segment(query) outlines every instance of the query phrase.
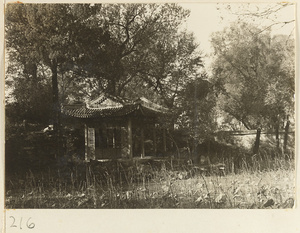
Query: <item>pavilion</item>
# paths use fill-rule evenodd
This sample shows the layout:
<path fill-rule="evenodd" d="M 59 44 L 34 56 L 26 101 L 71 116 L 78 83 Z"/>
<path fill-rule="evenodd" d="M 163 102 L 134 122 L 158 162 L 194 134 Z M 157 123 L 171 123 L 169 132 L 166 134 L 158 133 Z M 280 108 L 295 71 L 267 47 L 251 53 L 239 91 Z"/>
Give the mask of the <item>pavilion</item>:
<path fill-rule="evenodd" d="M 126 158 L 131 159 L 134 157 L 142 158 L 162 155 L 167 151 L 166 134 L 166 129 L 159 125 L 159 118 L 168 114 L 168 109 L 152 102 L 143 97 L 137 99 L 133 101 L 118 97 L 102 94 L 97 98 L 82 104 L 63 105 L 62 112 L 66 117 L 69 123 L 75 125 L 79 126 L 84 130 L 85 142 L 85 161 L 95 160 L 116 159 Z"/>

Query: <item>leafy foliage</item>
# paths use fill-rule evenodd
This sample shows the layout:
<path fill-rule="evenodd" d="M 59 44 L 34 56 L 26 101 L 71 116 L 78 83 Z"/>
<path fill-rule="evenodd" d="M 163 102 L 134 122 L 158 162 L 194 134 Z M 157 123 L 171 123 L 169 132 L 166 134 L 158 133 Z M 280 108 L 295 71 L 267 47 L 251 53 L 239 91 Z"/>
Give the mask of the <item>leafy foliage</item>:
<path fill-rule="evenodd" d="M 260 29 L 249 24 L 243 23 L 236 23 L 220 32 L 215 33 L 212 38 L 215 60 L 213 66 L 213 77 L 218 97 L 218 104 L 221 109 L 240 122 L 248 129 L 252 129 L 262 124 L 267 128 L 275 126 L 275 122 L 280 121 L 293 112 L 294 76 L 293 53 L 293 40 L 283 36 L 271 36 L 269 31 L 262 33 Z"/>
<path fill-rule="evenodd" d="M 20 69 L 27 64 L 37 66 L 46 66 L 52 77 L 52 92 L 54 105 L 58 108 L 59 96 L 63 102 L 85 97 L 93 98 L 103 91 L 113 95 L 126 96 L 130 98 L 135 98 L 144 92 L 149 98 L 154 97 L 156 102 L 165 102 L 168 106 L 172 107 L 178 91 L 182 86 L 185 80 L 190 78 L 202 64 L 193 35 L 179 30 L 182 23 L 188 15 L 188 11 L 175 4 L 23 4 L 8 4 L 6 19 L 7 44 L 10 61 L 10 66 L 15 66 L 17 61 Z M 134 93 L 139 89 L 141 93 Z"/>
<path fill-rule="evenodd" d="M 216 129 L 215 114 L 215 107 L 216 101 L 213 90 L 213 86 L 207 79 L 207 74 L 203 74 L 195 80 L 188 82 L 185 86 L 181 93 L 179 102 L 180 102 L 178 109 L 179 116 L 176 123 L 179 130 L 183 131 L 185 135 L 188 135 L 190 142 L 193 146 L 192 148 L 196 149 L 196 146 L 205 139 L 211 137 Z"/>

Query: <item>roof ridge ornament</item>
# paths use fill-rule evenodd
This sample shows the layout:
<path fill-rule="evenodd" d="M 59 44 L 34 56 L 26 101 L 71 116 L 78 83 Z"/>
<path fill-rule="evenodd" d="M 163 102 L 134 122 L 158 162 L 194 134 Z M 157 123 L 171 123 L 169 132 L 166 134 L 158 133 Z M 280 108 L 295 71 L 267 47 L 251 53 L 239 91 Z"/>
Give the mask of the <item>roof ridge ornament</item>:
<path fill-rule="evenodd" d="M 99 97 L 91 101 L 87 102 L 86 106 L 90 109 L 104 109 L 117 108 L 121 108 L 124 106 L 120 101 L 115 98 L 114 98 L 111 96 L 108 97 L 107 95 L 103 94 L 102 93 Z"/>
<path fill-rule="evenodd" d="M 143 115 L 156 116 L 162 114 L 169 114 L 169 109 L 157 104 L 150 101 L 144 97 L 141 97 L 135 100 L 124 99 L 120 97 L 115 97 L 103 94 L 102 93 L 99 97 L 93 100 L 86 102 L 86 105 L 64 105 L 62 111 L 66 115 L 79 118 L 95 118 L 104 117 L 125 116 L 137 110 L 140 111 Z"/>

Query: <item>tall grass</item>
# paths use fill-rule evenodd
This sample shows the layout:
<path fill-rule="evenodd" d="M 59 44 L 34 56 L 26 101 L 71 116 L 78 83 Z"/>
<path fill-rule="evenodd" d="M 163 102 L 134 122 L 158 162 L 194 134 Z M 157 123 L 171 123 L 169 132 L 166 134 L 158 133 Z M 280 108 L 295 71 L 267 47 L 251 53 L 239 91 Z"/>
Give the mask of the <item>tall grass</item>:
<path fill-rule="evenodd" d="M 225 165 L 225 171 L 219 172 L 219 167 L 211 165 L 205 168 L 191 163 L 173 159 L 158 162 L 154 161 L 135 161 L 100 163 L 96 162 L 88 163 L 70 163 L 58 168 L 54 166 L 38 171 L 29 170 L 23 175 L 16 173 L 6 177 L 6 208 L 292 208 L 294 200 L 294 160 L 290 158 L 277 156 L 271 156 L 267 153 L 263 153 L 251 157 L 241 156 L 238 164 L 231 159 L 221 160 Z M 236 173 L 235 166 L 240 167 Z"/>

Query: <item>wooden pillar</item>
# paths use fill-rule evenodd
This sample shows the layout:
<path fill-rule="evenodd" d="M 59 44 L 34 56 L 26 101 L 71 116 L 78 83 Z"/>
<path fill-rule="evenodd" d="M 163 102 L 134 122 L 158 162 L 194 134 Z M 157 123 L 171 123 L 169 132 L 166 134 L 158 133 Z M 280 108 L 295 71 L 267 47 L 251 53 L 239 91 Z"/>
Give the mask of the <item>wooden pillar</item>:
<path fill-rule="evenodd" d="M 154 123 L 153 134 L 153 144 L 154 154 L 156 157 L 157 153 L 157 147 L 156 134 L 156 130 L 155 125 Z"/>
<path fill-rule="evenodd" d="M 141 128 L 141 158 L 144 158 L 145 156 L 144 140 L 144 129 L 142 125 Z"/>
<path fill-rule="evenodd" d="M 88 151 L 88 128 L 86 124 L 84 125 L 85 139 L 85 161 L 91 161 L 89 160 Z"/>
<path fill-rule="evenodd" d="M 163 151 L 166 152 L 167 151 L 166 144 L 166 130 L 167 129 L 163 128 Z"/>
<path fill-rule="evenodd" d="M 128 118 L 127 132 L 128 134 L 128 156 L 131 160 L 133 157 L 133 150 L 132 145 L 133 147 L 132 136 L 132 122 L 131 118 Z"/>
<path fill-rule="evenodd" d="M 89 162 L 91 158 L 92 159 L 94 160 L 96 159 L 95 154 L 95 129 L 93 128 L 89 128 L 85 123 L 85 161 Z"/>
<path fill-rule="evenodd" d="M 95 160 L 96 159 L 95 154 L 95 128 L 89 128 L 88 126 L 87 130 L 88 128 L 88 155 L 89 159 Z"/>

